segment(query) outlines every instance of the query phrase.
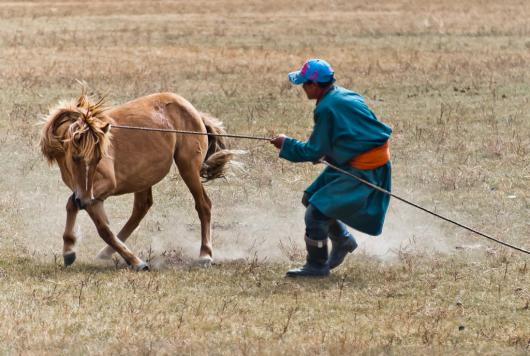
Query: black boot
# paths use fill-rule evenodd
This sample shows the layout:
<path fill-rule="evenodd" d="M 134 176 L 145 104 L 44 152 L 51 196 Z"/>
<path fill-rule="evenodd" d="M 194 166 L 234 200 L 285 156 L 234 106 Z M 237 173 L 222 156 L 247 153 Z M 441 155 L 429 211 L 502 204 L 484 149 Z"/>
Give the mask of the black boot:
<path fill-rule="evenodd" d="M 327 260 L 328 256 L 327 240 L 312 240 L 307 237 L 305 237 L 307 252 L 307 261 L 305 265 L 299 268 L 292 269 L 287 272 L 286 276 L 291 277 L 322 277 L 329 276 L 330 270 Z"/>
<path fill-rule="evenodd" d="M 330 256 L 328 262 L 330 270 L 340 265 L 344 260 L 347 254 L 353 252 L 357 248 L 357 244 L 355 239 L 344 227 L 344 225 L 341 227 L 339 222 L 336 222 L 330 226 L 329 237 L 331 241 L 332 245 Z"/>

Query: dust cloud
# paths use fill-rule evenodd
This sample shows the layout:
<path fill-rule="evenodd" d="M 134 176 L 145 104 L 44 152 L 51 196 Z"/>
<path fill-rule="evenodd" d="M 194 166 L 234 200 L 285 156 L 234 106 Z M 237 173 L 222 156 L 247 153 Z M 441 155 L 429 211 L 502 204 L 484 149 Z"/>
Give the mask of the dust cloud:
<path fill-rule="evenodd" d="M 256 259 L 260 261 L 279 262 L 300 261 L 305 258 L 304 231 L 304 209 L 302 205 L 292 209 L 279 209 L 271 202 L 261 206 L 241 204 L 218 213 L 213 219 L 213 234 L 214 258 L 216 262 Z M 375 237 L 350 229 L 357 240 L 359 247 L 357 252 L 390 262 L 396 259 L 400 253 L 450 253 L 454 248 L 442 229 L 442 224 L 434 220 L 430 216 L 394 200 L 390 207 L 382 235 Z M 191 259 L 198 256 L 200 241 L 200 226 L 197 220 L 194 224 L 187 224 L 177 219 L 168 229 L 152 236 L 152 248 L 157 255 L 174 249 Z"/>
<path fill-rule="evenodd" d="M 212 236 L 215 262 L 241 260 L 257 260 L 261 262 L 280 262 L 301 261 L 305 258 L 304 235 L 304 208 L 299 201 L 299 192 L 287 192 L 279 199 L 270 198 L 267 191 L 260 200 L 251 196 L 248 202 L 233 201 L 226 207 L 223 196 L 213 196 Z M 160 199 L 162 192 L 155 188 L 155 205 L 127 242 L 128 246 L 143 258 L 151 256 L 155 266 L 162 267 L 171 257 L 177 258 L 178 262 L 191 263 L 198 257 L 200 245 L 200 224 L 190 196 L 186 202 Z M 22 250 L 35 257 L 41 256 L 48 261 L 52 258 L 61 260 L 62 242 L 65 214 L 64 206 L 69 193 L 67 188 L 60 186 L 59 177 L 54 177 L 48 190 L 45 183 L 32 190 L 26 186 L 19 190 L 13 198 L 16 202 L 19 219 L 11 218 L 12 222 L 19 221 L 14 227 L 19 233 L 11 239 Z M 350 229 L 360 245 L 357 252 L 387 261 L 393 261 L 400 252 L 447 253 L 454 251 L 454 241 L 446 232 L 445 225 L 429 215 L 392 199 L 382 235 L 374 238 Z M 94 264 L 94 257 L 104 244 L 86 213 L 80 212 L 76 226 L 78 259 Z M 132 195 L 110 198 L 106 206 L 115 234 L 128 218 L 132 204 Z M 190 192 L 179 192 L 179 196 L 188 196 Z M 42 176 L 30 178 L 43 180 Z M 175 183 L 166 181 L 166 186 Z M 226 187 L 218 187 L 220 192 Z M 31 211 L 32 219 L 27 218 Z"/>

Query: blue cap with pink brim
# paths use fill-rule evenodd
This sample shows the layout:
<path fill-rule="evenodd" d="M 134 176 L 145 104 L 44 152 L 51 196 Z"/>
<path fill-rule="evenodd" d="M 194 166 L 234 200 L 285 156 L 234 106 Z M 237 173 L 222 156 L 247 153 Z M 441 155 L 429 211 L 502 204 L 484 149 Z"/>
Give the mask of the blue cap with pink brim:
<path fill-rule="evenodd" d="M 309 59 L 304 63 L 302 67 L 299 71 L 295 71 L 288 74 L 289 81 L 293 84 L 297 85 L 305 83 L 309 81 L 312 82 L 323 83 L 334 82 L 334 72 L 332 68 L 329 63 L 321 59 Z"/>

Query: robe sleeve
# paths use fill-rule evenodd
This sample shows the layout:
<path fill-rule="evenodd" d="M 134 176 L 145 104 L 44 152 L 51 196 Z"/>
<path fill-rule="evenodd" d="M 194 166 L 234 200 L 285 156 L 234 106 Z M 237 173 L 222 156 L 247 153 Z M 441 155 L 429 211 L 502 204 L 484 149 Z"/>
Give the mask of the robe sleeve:
<path fill-rule="evenodd" d="M 332 116 L 325 113 L 327 112 L 322 112 L 317 115 L 315 112 L 315 124 L 311 135 L 307 142 L 302 142 L 292 138 L 286 138 L 281 148 L 279 156 L 292 162 L 302 162 L 309 161 L 313 162 L 317 161 L 322 157 L 328 155 L 331 149 L 332 125 Z"/>

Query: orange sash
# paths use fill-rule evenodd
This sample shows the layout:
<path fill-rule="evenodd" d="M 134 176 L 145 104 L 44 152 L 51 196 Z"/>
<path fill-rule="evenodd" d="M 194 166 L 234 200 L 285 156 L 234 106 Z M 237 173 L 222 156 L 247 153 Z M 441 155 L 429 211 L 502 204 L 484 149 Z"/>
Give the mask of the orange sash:
<path fill-rule="evenodd" d="M 384 144 L 362 153 L 352 158 L 349 162 L 350 166 L 357 169 L 363 170 L 367 170 L 379 168 L 385 164 L 390 160 L 389 141 L 387 140 Z"/>

